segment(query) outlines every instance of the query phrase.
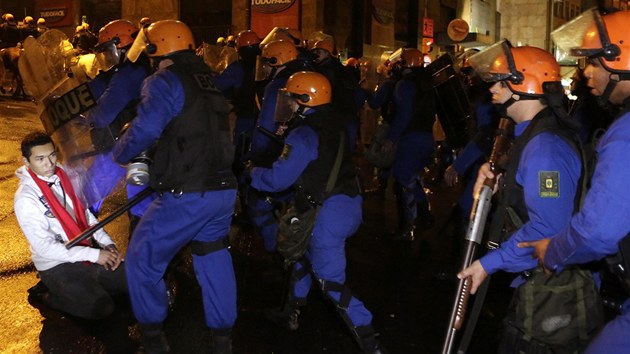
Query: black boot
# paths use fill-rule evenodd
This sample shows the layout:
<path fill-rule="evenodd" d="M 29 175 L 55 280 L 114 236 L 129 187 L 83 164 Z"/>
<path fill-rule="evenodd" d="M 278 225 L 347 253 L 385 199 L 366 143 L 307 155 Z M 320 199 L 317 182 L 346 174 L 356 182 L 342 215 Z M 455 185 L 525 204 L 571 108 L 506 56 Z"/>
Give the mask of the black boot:
<path fill-rule="evenodd" d="M 212 354 L 232 354 L 232 345 L 231 341 L 230 330 L 213 330 L 212 335 L 213 345 L 213 349 Z"/>
<path fill-rule="evenodd" d="M 265 317 L 270 321 L 276 325 L 282 328 L 293 331 L 299 329 L 299 324 L 298 320 L 300 312 L 300 310 L 294 307 L 288 306 L 284 308 L 268 309 L 267 308 L 264 312 Z"/>
<path fill-rule="evenodd" d="M 356 331 L 355 334 L 358 338 L 359 344 L 364 354 L 388 354 L 388 352 L 380 343 L 376 337 L 377 336 L 373 329 L 372 325 L 362 326 L 356 327 Z"/>
<path fill-rule="evenodd" d="M 162 324 L 152 324 L 142 325 L 141 323 L 140 327 L 142 335 L 141 338 L 141 342 L 144 349 L 143 353 L 152 354 L 161 354 L 170 353 L 170 348 L 163 330 Z"/>

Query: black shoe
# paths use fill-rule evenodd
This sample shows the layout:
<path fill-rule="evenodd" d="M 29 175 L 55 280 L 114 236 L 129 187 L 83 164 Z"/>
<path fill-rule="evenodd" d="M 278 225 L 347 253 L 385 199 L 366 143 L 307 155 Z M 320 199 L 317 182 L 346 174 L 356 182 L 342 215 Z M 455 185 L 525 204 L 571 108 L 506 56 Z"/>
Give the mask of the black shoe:
<path fill-rule="evenodd" d="M 142 334 L 141 339 L 142 348 L 141 353 L 152 354 L 163 354 L 170 353 L 170 348 L 167 340 L 165 334 L 160 326 L 158 327 L 154 325 L 150 326 L 146 326 L 140 325 Z"/>
<path fill-rule="evenodd" d="M 215 354 L 232 354 L 232 348 L 231 339 L 229 335 L 228 336 L 220 335 L 213 334 L 213 348 L 212 353 Z"/>
<path fill-rule="evenodd" d="M 49 290 L 48 289 L 44 283 L 40 280 L 37 284 L 27 290 L 27 292 L 31 295 L 39 294 L 44 293 L 48 293 Z"/>
<path fill-rule="evenodd" d="M 265 317 L 270 321 L 276 325 L 282 328 L 293 331 L 299 329 L 299 324 L 298 319 L 300 312 L 298 309 L 268 309 L 264 311 Z"/>
<path fill-rule="evenodd" d="M 361 345 L 363 350 L 362 353 L 367 354 L 387 354 L 389 353 L 379 342 L 374 335 L 364 338 L 361 339 Z"/>
<path fill-rule="evenodd" d="M 35 308 L 39 311 L 42 317 L 49 320 L 55 320 L 62 319 L 65 315 L 57 310 L 53 308 L 49 305 L 49 300 L 50 294 L 48 290 L 41 281 L 38 284 L 28 290 L 28 296 L 27 300 L 30 305 Z"/>

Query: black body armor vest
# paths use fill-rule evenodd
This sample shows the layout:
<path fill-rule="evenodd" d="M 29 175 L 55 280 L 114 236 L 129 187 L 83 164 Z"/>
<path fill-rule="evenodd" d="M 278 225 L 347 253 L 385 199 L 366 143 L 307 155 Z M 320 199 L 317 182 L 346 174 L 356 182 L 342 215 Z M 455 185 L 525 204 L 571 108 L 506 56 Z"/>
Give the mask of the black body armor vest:
<path fill-rule="evenodd" d="M 435 119 L 436 111 L 435 96 L 432 82 L 432 78 L 429 72 L 425 68 L 415 69 L 410 73 L 404 76 L 403 80 L 411 80 L 416 86 L 416 96 L 412 98 L 414 102 L 413 118 L 405 130 L 405 133 L 409 133 L 419 131 L 432 133 L 433 124 Z"/>
<path fill-rule="evenodd" d="M 341 165 L 334 187 L 329 194 L 325 193 L 327 183 L 335 162 L 341 138 L 340 131 L 345 134 L 345 130 L 338 117 L 330 105 L 318 107 L 316 112 L 308 115 L 304 119 L 297 123 L 295 127 L 306 125 L 313 129 L 318 134 L 318 156 L 316 160 L 311 161 L 296 183 L 296 205 L 299 210 L 305 210 L 314 205 L 321 205 L 330 195 L 343 194 L 353 197 L 360 193 L 355 169 L 348 149 L 344 149 Z"/>
<path fill-rule="evenodd" d="M 542 132 L 549 132 L 562 138 L 578 155 L 582 156 L 581 146 L 577 134 L 563 126 L 559 119 L 554 114 L 550 108 L 545 108 L 534 117 L 529 125 L 522 134 L 515 141 L 509 153 L 509 160 L 502 178 L 503 183 L 499 189 L 499 203 L 491 221 L 489 239 L 496 242 L 508 240 L 509 236 L 529 220 L 523 188 L 516 181 L 516 175 L 523 150 L 530 140 Z M 582 166 L 582 175 L 577 185 L 577 189 L 574 200 L 574 212 L 578 210 L 581 193 L 580 187 L 584 173 Z"/>
<path fill-rule="evenodd" d="M 167 68 L 177 75 L 181 82 L 185 93 L 185 100 L 183 111 L 168 124 L 156 145 L 153 163 L 150 168 L 150 186 L 157 191 L 166 191 L 187 192 L 227 189 L 236 188 L 236 180 L 231 170 L 234 154 L 234 148 L 231 141 L 228 120 L 228 105 L 220 91 L 213 84 L 210 68 L 192 53 L 183 53 L 173 58 L 175 63 Z"/>

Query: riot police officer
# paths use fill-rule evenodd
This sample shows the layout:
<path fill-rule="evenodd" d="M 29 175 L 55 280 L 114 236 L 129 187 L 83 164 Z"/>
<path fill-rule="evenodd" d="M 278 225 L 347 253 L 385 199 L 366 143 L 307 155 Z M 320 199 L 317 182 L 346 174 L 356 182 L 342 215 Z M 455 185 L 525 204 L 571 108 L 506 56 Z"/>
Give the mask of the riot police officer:
<path fill-rule="evenodd" d="M 271 168 L 256 167 L 251 170 L 252 186 L 263 191 L 281 191 L 291 186 L 295 186 L 296 194 L 293 208 L 301 213 L 317 208 L 313 231 L 304 257 L 293 268 L 291 285 L 285 307 L 277 311 L 267 312 L 268 317 L 278 324 L 294 331 L 298 326 L 299 307 L 304 305 L 312 284 L 308 269 L 312 269 L 314 276 L 325 295 L 334 303 L 340 314 L 365 353 L 383 353 L 382 348 L 376 339 L 371 325 L 372 315 L 352 293 L 345 283 L 345 242 L 359 227 L 362 217 L 362 200 L 350 154 L 345 147 L 346 134 L 343 123 L 331 103 L 331 85 L 323 75 L 313 72 L 298 72 L 289 77 L 285 88 L 279 91 L 276 118 L 281 121 L 287 121 L 290 126 L 282 153 Z"/>
<path fill-rule="evenodd" d="M 47 31 L 48 29 L 45 18 L 39 18 L 37 21 L 37 26 L 38 36 L 41 35 Z"/>
<path fill-rule="evenodd" d="M 19 29 L 21 33 L 20 36 L 20 42 L 23 42 L 28 36 L 32 36 L 35 38 L 39 37 L 39 33 L 37 29 L 37 26 L 32 16 L 26 16 L 23 21 L 22 25 Z"/>
<path fill-rule="evenodd" d="M 232 101 L 233 106 L 233 110 L 236 115 L 236 124 L 234 132 L 234 141 L 237 146 L 242 134 L 251 135 L 255 125 L 255 121 L 259 112 L 256 102 L 256 97 L 257 93 L 255 80 L 255 69 L 256 59 L 260 52 L 259 44 L 261 40 L 254 31 L 248 30 L 244 30 L 239 33 L 236 38 L 236 46 L 238 54 L 238 60 L 229 64 L 225 70 L 215 77 L 215 84 L 217 88 L 223 92 L 226 97 Z"/>
<path fill-rule="evenodd" d="M 296 47 L 290 42 L 282 40 L 275 40 L 264 45 L 260 59 L 258 78 L 266 82 L 261 109 L 257 122 L 258 129 L 253 133 L 252 147 L 248 157 L 256 166 L 269 167 L 277 158 L 281 151 L 282 143 L 278 143 L 282 137 L 279 127 L 274 119 L 278 91 L 283 88 L 291 75 L 302 70 L 308 70 L 308 66 L 298 59 L 298 53 Z M 263 239 L 265 249 L 269 252 L 276 252 L 277 222 L 273 211 L 279 208 L 293 196 L 291 188 L 273 193 L 260 191 L 255 188 L 251 188 L 248 195 L 248 214 L 258 229 Z M 277 134 L 275 139 L 268 133 Z M 268 82 L 266 76 L 271 77 Z"/>
<path fill-rule="evenodd" d="M 190 244 L 195 272 L 201 286 L 207 326 L 213 331 L 213 353 L 231 353 L 230 333 L 236 319 L 236 282 L 230 253 L 227 248 L 227 238 L 236 197 L 236 180 L 231 168 L 234 152 L 230 137 L 228 118 L 228 105 L 220 91 L 212 84 L 212 71 L 194 52 L 195 46 L 191 29 L 182 22 L 164 19 L 141 29 L 127 55 L 131 61 L 136 61 L 142 52 L 149 56 L 157 70 L 145 80 L 136 116 L 113 149 L 114 158 L 120 163 L 128 163 L 144 151 L 154 147 L 153 161 L 150 167 L 150 186 L 159 193 L 136 227 L 127 252 L 127 270 L 132 308 L 141 328 L 143 344 L 149 352 L 169 351 L 162 326 L 169 310 L 164 275 L 170 261 L 182 247 Z"/>
<path fill-rule="evenodd" d="M 630 82 L 630 45 L 627 28 L 630 17 L 630 10 L 601 15 L 596 9 L 590 9 L 552 33 L 552 38 L 558 46 L 575 56 L 588 58 L 588 64 L 584 72 L 588 85 L 601 103 L 621 107 L 621 112 L 601 138 L 595 149 L 597 159 L 589 189 L 585 197 L 581 208 L 560 231 L 545 234 L 548 238 L 535 242 L 526 242 L 519 246 L 535 248 L 534 254 L 547 269 L 558 273 L 571 264 L 581 264 L 607 257 L 614 272 L 620 276 L 624 289 L 628 292 L 628 235 L 630 231 L 630 206 L 627 182 L 630 178 L 630 169 L 627 163 L 627 155 L 630 148 L 630 116 L 629 112 Z M 606 324 L 603 330 L 592 341 L 584 353 L 606 353 L 617 354 L 626 353 L 630 345 L 630 338 L 627 334 L 630 328 L 629 300 L 625 299 L 621 314 Z"/>
<path fill-rule="evenodd" d="M 92 128 L 93 143 L 99 149 L 107 149 L 109 144 L 101 141 L 112 141 L 117 139 L 125 124 L 135 117 L 135 105 L 139 102 L 141 84 L 149 74 L 149 64 L 145 55 L 134 63 L 126 60 L 126 55 L 139 29 L 131 21 L 120 19 L 109 22 L 99 30 L 98 45 L 95 47 L 96 57 L 101 72 L 89 84 L 93 94 L 97 97 L 97 105 L 91 108 L 86 114 L 86 120 Z M 110 158 L 93 164 L 91 170 L 92 175 L 99 175 L 101 187 L 109 182 L 114 183 L 119 180 L 118 173 L 124 173 Z M 152 198 L 148 198 L 136 205 L 130 209 L 130 236 L 133 229 L 150 204 Z M 127 197 L 131 198 L 147 187 L 130 183 L 126 185 Z M 93 205 L 92 210 L 97 211 L 100 205 Z"/>
<path fill-rule="evenodd" d="M 501 113 L 515 121 L 515 139 L 499 186 L 498 207 L 493 215 L 488 237 L 491 241 L 500 242 L 500 247 L 491 251 L 457 275 L 461 279 L 470 276 L 472 280 L 472 294 L 488 275 L 500 270 L 525 274 L 516 277 L 512 283 L 515 289 L 498 352 L 505 353 L 538 353 L 543 352 L 572 353 L 581 351 L 588 340 L 597 330 L 602 320 L 602 314 L 593 277 L 589 271 L 571 268 L 551 279 L 537 268 L 530 250 L 518 248 L 517 243 L 524 240 L 540 239 L 566 227 L 580 197 L 582 164 L 580 144 L 575 125 L 564 112 L 560 104 L 563 93 L 559 65 L 550 53 L 535 47 L 513 47 L 506 41 L 502 41 L 469 58 L 472 66 L 486 81 L 495 82 L 490 89 L 492 101 Z M 480 170 L 476 188 L 486 181 L 489 166 L 485 163 Z M 566 318 L 561 323 L 557 321 L 559 317 Z M 537 310 L 520 310 L 528 308 Z"/>
<path fill-rule="evenodd" d="M 419 50 L 411 48 L 402 48 L 390 56 L 390 61 L 394 67 L 394 75 L 400 75 L 401 79 L 396 84 L 394 88 L 394 114 L 384 147 L 388 149 L 393 149 L 396 143 L 396 151 L 392 173 L 395 180 L 394 191 L 396 196 L 399 222 L 398 230 L 391 236 L 395 239 L 411 241 L 415 239 L 416 221 L 424 229 L 430 228 L 433 222 L 433 218 L 430 212 L 427 198 L 423 188 L 419 181 L 420 173 L 431 158 L 434 148 L 432 129 L 436 111 L 431 77 L 424 67 L 423 55 Z"/>
<path fill-rule="evenodd" d="M 0 26 L 1 38 L 2 41 L 1 48 L 16 47 L 21 40 L 20 31 L 17 26 L 17 23 L 12 13 L 4 13 L 3 16 L 3 22 Z"/>
<path fill-rule="evenodd" d="M 311 51 L 313 53 L 315 69 L 327 77 L 332 87 L 332 103 L 340 114 L 340 118 L 344 120 L 349 136 L 348 145 L 353 153 L 358 136 L 359 123 L 358 110 L 363 104 L 365 100 L 365 96 L 359 85 L 355 75 L 344 66 L 337 57 L 334 39 L 331 35 L 315 42 Z M 359 92 L 359 98 L 356 97 Z"/>

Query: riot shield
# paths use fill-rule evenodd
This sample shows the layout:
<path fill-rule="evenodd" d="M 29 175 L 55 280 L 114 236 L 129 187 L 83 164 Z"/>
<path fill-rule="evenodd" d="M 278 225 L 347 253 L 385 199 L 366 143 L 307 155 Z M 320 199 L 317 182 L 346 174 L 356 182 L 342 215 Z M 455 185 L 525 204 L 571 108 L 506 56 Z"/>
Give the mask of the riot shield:
<path fill-rule="evenodd" d="M 39 103 L 53 91 L 65 92 L 83 82 L 88 81 L 85 73 L 74 65 L 77 61 L 73 47 L 64 33 L 54 29 L 46 32 L 36 39 L 32 37 L 27 38 L 23 43 L 24 51 L 18 64 L 20 73 L 24 81 L 26 93 Z"/>
<path fill-rule="evenodd" d="M 60 155 L 77 194 L 87 206 L 91 206 L 100 202 L 118 186 L 123 186 L 121 182 L 125 174 L 124 168 L 113 162 L 110 149 L 114 142 L 113 137 L 100 136 L 97 145 L 92 138 L 93 130 L 81 115 L 97 104 L 97 99 L 91 92 L 85 72 L 78 64 L 78 59 L 65 34 L 56 30 L 50 30 L 35 40 L 29 37 L 24 44 L 24 53 L 20 61 L 20 70 L 28 87 L 28 92 L 35 100 L 39 109 L 41 122 L 46 132 L 50 134 Z"/>
<path fill-rule="evenodd" d="M 238 59 L 238 55 L 236 51 L 233 47 L 213 45 L 207 43 L 203 43 L 203 58 L 205 63 L 215 72 L 220 73 L 230 64 L 234 61 Z"/>
<path fill-rule="evenodd" d="M 453 59 L 450 54 L 445 54 L 433 61 L 427 68 L 432 74 L 434 88 L 436 95 L 436 105 L 438 118 L 446 136 L 446 140 L 450 148 L 455 149 L 462 147 L 467 143 L 467 131 L 470 123 L 472 111 L 464 86 L 461 79 L 454 68 Z"/>

